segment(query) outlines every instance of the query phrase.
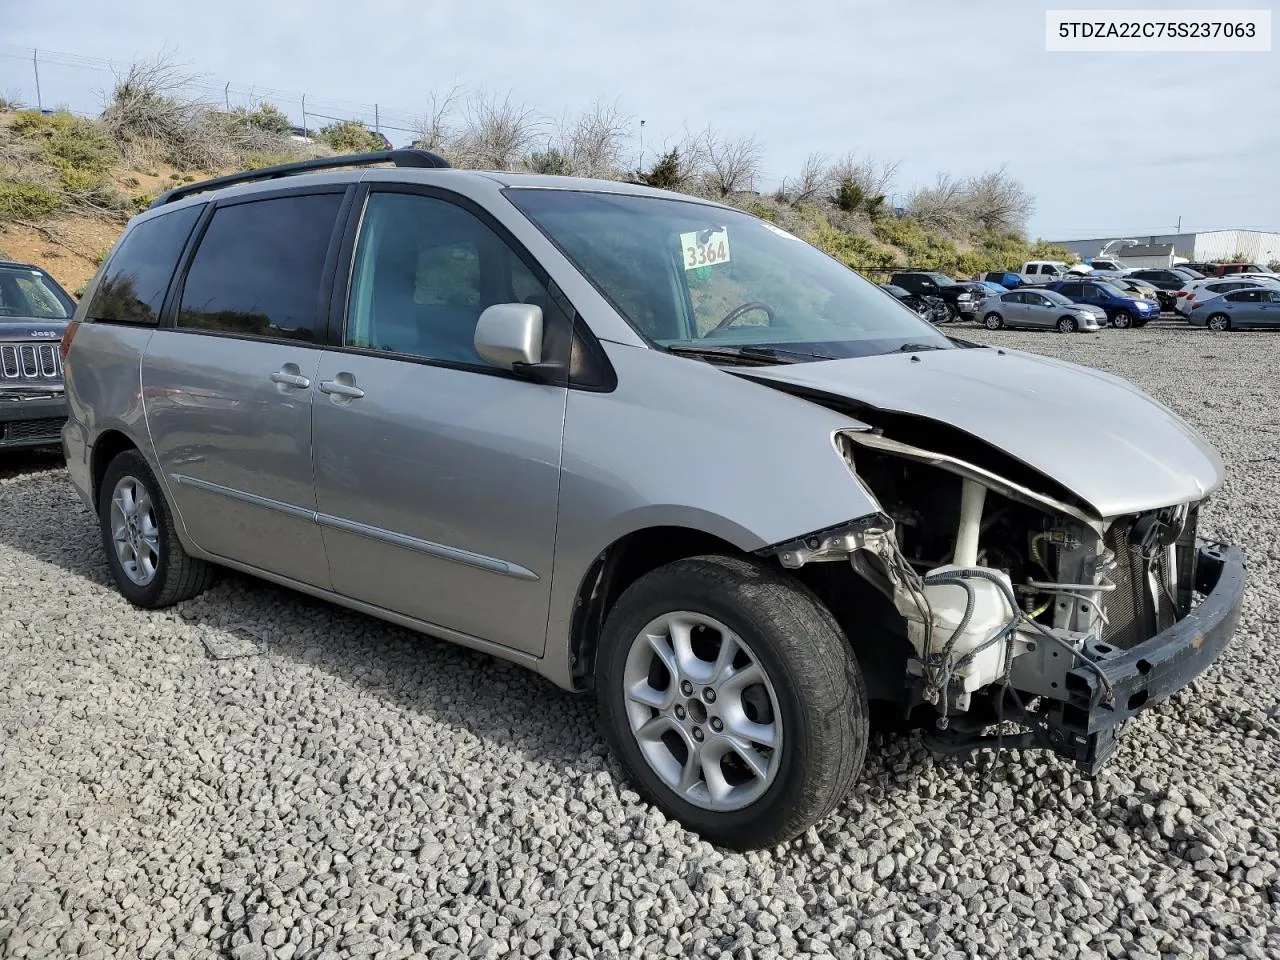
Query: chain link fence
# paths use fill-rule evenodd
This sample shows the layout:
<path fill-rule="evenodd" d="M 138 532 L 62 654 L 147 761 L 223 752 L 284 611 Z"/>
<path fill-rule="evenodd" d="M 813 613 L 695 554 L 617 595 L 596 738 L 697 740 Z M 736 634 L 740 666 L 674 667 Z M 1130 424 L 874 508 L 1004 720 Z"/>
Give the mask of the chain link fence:
<path fill-rule="evenodd" d="M 0 96 L 14 104 L 42 110 L 65 108 L 83 116 L 99 116 L 117 80 L 129 70 L 130 63 L 36 48 L 0 44 Z M 328 124 L 341 121 L 358 121 L 397 144 L 408 144 L 416 137 L 422 120 L 421 115 L 376 103 L 363 103 L 232 81 L 222 81 L 203 75 L 194 75 L 180 90 L 184 96 L 204 102 L 217 109 L 253 108 L 268 102 L 282 110 L 299 129 L 311 135 Z"/>

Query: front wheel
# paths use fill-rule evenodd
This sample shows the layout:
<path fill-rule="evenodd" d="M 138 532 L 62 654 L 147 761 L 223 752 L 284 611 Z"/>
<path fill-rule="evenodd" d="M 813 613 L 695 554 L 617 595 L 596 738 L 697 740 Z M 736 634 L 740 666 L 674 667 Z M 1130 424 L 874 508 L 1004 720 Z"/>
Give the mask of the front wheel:
<path fill-rule="evenodd" d="M 1209 330 L 1217 332 L 1222 332 L 1230 330 L 1231 326 L 1229 316 L 1219 313 L 1210 316 L 1207 320 L 1207 326 Z"/>
<path fill-rule="evenodd" d="M 983 319 L 984 326 L 989 330 L 998 330 L 1004 328 L 1004 323 L 1003 319 L 999 313 L 993 311 L 987 314 Z"/>
<path fill-rule="evenodd" d="M 1111 324 L 1114 328 L 1123 329 L 1130 328 L 1133 324 L 1133 318 L 1130 313 L 1124 310 L 1119 310 L 1112 316 Z"/>
<path fill-rule="evenodd" d="M 98 502 L 101 536 L 110 569 L 119 591 L 133 604 L 148 609 L 163 608 L 190 598 L 204 591 L 212 581 L 215 571 L 211 564 L 186 554 L 175 532 L 173 517 L 163 493 L 144 458 L 134 449 L 118 455 L 108 466 L 98 493 Z"/>
<path fill-rule="evenodd" d="M 806 587 L 761 562 L 723 556 L 702 556 L 674 562 L 644 575 L 625 591 L 606 620 L 596 667 L 596 691 L 604 730 L 632 781 L 645 798 L 713 843 L 742 850 L 768 847 L 789 840 L 829 814 L 846 795 L 862 767 L 869 735 L 867 698 L 861 672 L 847 640 L 831 614 Z"/>
<path fill-rule="evenodd" d="M 1057 326 L 1057 330 L 1062 333 L 1071 333 L 1078 331 L 1078 323 L 1074 317 L 1066 316 L 1059 319 Z"/>

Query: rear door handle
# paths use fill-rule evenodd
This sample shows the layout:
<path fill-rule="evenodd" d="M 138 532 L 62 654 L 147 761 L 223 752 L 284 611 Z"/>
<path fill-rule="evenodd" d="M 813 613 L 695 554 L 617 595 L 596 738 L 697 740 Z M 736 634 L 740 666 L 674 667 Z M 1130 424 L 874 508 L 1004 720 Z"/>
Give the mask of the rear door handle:
<path fill-rule="evenodd" d="M 292 373 L 281 370 L 271 374 L 270 378 L 272 382 L 283 385 L 303 389 L 310 387 L 311 381 L 307 378 L 299 374 Z"/>
<path fill-rule="evenodd" d="M 357 386 L 337 380 L 320 381 L 319 389 L 324 393 L 349 399 L 357 399 L 365 396 L 365 391 Z"/>

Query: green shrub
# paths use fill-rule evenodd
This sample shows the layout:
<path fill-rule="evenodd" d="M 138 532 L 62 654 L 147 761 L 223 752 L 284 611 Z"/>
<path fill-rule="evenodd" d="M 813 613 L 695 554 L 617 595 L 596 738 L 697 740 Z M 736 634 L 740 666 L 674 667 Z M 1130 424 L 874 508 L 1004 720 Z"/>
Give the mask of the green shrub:
<path fill-rule="evenodd" d="M 899 248 L 906 256 L 908 265 L 914 268 L 944 271 L 956 270 L 960 252 L 954 242 L 940 231 L 926 227 L 911 218 L 884 217 L 876 220 L 872 227 L 875 238 L 884 243 Z"/>
<path fill-rule="evenodd" d="M 113 143 L 96 121 L 78 117 L 65 110 L 47 116 L 33 111 L 23 111 L 14 118 L 11 129 L 19 139 L 39 146 L 42 161 L 57 170 L 64 185 L 71 193 L 86 193 L 96 188 L 120 158 Z"/>
<path fill-rule="evenodd" d="M 218 112 L 212 115 L 212 119 L 229 131 L 242 133 L 263 132 L 283 137 L 289 135 L 292 130 L 292 123 L 286 114 L 273 104 L 265 103 L 252 110 L 240 106 L 228 112 Z"/>
<path fill-rule="evenodd" d="M 681 159 L 677 150 L 672 149 L 661 157 L 648 172 L 640 170 L 636 172 L 638 179 L 649 186 L 664 189 L 678 189 L 684 181 L 684 175 Z"/>
<path fill-rule="evenodd" d="M 885 196 L 869 194 L 851 178 L 846 178 L 841 181 L 837 190 L 830 198 L 830 202 L 840 210 L 850 213 L 863 212 L 874 220 L 883 215 Z"/>
<path fill-rule="evenodd" d="M 62 206 L 63 198 L 57 191 L 44 184 L 16 177 L 6 176 L 0 179 L 0 220 L 40 220 L 54 213 Z"/>
<path fill-rule="evenodd" d="M 865 272 L 880 269 L 887 269 L 896 265 L 897 258 L 893 250 L 869 238 L 857 236 L 840 230 L 825 221 L 816 227 L 808 239 L 810 243 L 854 269 Z"/>
<path fill-rule="evenodd" d="M 554 148 L 550 148 L 545 151 L 531 153 L 524 161 L 527 168 L 531 173 L 563 176 L 571 174 L 571 164 L 569 159 L 560 151 Z"/>
<path fill-rule="evenodd" d="M 330 125 L 322 129 L 319 134 L 319 139 L 338 153 L 358 153 L 385 149 L 381 137 L 369 130 L 362 122 L 353 120 L 343 120 Z"/>

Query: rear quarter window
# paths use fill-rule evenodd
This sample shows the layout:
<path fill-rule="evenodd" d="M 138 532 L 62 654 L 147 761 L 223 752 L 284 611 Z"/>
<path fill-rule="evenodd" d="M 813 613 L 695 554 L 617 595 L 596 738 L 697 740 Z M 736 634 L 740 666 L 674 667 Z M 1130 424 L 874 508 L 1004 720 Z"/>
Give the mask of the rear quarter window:
<path fill-rule="evenodd" d="M 85 313 L 85 319 L 91 321 L 152 325 L 157 324 L 164 299 L 179 258 L 195 224 L 204 208 L 202 204 L 185 207 L 138 223 L 129 230 L 108 262 Z"/>

